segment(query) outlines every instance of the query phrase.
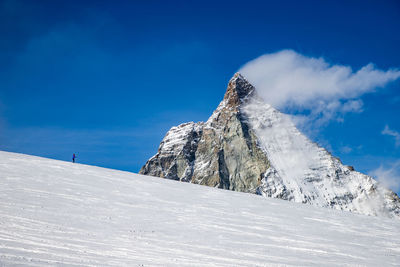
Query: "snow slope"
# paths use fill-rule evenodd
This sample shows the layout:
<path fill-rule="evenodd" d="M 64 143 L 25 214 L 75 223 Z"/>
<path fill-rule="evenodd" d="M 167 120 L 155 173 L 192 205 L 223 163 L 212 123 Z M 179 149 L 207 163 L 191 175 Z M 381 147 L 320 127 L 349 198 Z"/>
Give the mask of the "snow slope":
<path fill-rule="evenodd" d="M 315 266 L 351 265 L 364 266 L 400 266 L 400 220 L 365 216 L 249 194 L 241 193 L 107 169 L 0 151 L 0 266 L 20 265 L 29 266 L 57 265 L 80 266 L 84 265 L 109 266 L 270 266 L 278 265 Z"/>

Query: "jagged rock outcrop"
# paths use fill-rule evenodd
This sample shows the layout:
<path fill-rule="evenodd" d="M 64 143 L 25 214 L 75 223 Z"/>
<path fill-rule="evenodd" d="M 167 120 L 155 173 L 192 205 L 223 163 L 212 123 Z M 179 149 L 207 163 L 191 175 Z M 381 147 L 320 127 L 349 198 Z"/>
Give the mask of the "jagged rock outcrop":
<path fill-rule="evenodd" d="M 161 177 L 237 191 L 255 193 L 265 196 L 355 212 L 371 215 L 400 216 L 400 198 L 393 192 L 384 188 L 372 178 L 356 171 L 350 166 L 346 166 L 324 149 L 312 142 L 297 129 L 287 115 L 281 113 L 263 101 L 257 94 L 255 89 L 244 77 L 237 73 L 229 82 L 224 98 L 207 122 L 187 123 L 171 128 L 162 141 L 158 151 L 140 170 L 141 174 Z"/>
<path fill-rule="evenodd" d="M 240 108 L 255 92 L 254 88 L 238 73 L 229 83 L 224 99 L 210 118 L 206 123 L 186 123 L 172 128 L 161 142 L 158 153 L 148 161 L 139 173 L 162 177 L 232 190 L 255 193 L 261 182 L 263 175 L 269 167 L 269 162 L 257 143 L 257 139 L 245 120 Z"/>

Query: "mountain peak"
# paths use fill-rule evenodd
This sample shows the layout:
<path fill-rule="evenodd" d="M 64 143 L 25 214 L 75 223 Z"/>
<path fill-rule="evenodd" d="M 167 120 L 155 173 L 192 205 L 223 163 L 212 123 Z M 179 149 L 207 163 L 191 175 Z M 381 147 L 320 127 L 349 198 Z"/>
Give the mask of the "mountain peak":
<path fill-rule="evenodd" d="M 241 79 L 242 80 L 246 80 L 242 74 L 238 72 L 237 71 L 231 79 L 232 80 Z"/>
<path fill-rule="evenodd" d="M 234 75 L 230 80 L 228 84 L 227 90 L 225 94 L 224 99 L 227 103 L 228 106 L 236 107 L 240 105 L 247 97 L 253 94 L 255 90 L 254 86 L 247 81 L 241 74 L 237 72 Z"/>
<path fill-rule="evenodd" d="M 172 128 L 163 139 L 156 155 L 149 159 L 139 173 L 232 190 L 259 194 L 268 197 L 280 198 L 285 200 L 365 214 L 400 218 L 400 198 L 393 192 L 385 188 L 372 178 L 343 165 L 339 160 L 310 140 L 298 130 L 289 117 L 274 108 L 257 95 L 255 88 L 240 73 L 236 73 L 229 82 L 224 99 L 213 113 L 206 123 L 191 123 Z"/>

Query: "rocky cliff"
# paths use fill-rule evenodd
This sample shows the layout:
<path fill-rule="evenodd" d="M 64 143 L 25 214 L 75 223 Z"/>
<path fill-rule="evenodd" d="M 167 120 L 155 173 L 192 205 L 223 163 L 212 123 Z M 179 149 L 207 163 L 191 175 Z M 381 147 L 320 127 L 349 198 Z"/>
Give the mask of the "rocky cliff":
<path fill-rule="evenodd" d="M 187 123 L 171 128 L 162 141 L 156 154 L 141 168 L 140 173 L 148 175 L 183 181 L 237 191 L 254 193 L 269 197 L 281 198 L 287 200 L 371 215 L 395 216 L 400 218 L 400 198 L 393 192 L 384 188 L 369 176 L 362 174 L 343 164 L 324 149 L 312 142 L 297 129 L 287 115 L 281 113 L 263 101 L 257 94 L 255 89 L 244 77 L 237 73 L 229 82 L 224 98 L 207 122 Z"/>

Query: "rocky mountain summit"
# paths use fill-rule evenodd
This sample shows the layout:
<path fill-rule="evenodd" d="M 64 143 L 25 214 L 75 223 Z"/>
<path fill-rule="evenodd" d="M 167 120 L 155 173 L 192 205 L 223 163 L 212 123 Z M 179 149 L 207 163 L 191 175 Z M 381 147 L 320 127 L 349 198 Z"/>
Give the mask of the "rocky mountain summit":
<path fill-rule="evenodd" d="M 395 193 L 385 188 L 371 177 L 355 171 L 352 167 L 343 165 L 339 159 L 334 157 L 327 151 L 311 141 L 297 129 L 288 116 L 275 109 L 258 96 L 254 87 L 240 74 L 236 73 L 230 81 L 224 98 L 207 122 L 189 122 L 170 129 L 160 144 L 157 154 L 148 160 L 141 170 L 140 174 L 155 176 L 237 191 L 253 193 L 276 198 L 370 215 L 378 215 L 400 218 L 400 199 Z"/>

